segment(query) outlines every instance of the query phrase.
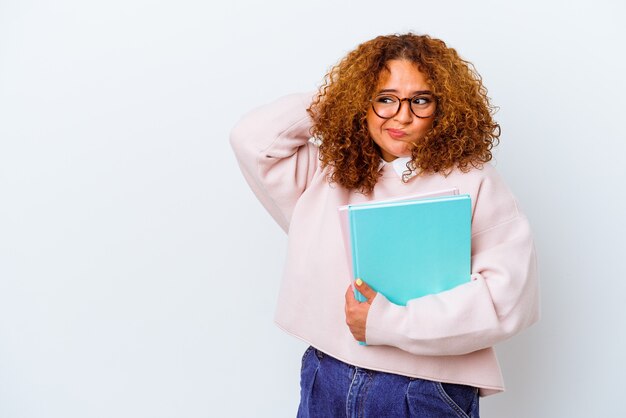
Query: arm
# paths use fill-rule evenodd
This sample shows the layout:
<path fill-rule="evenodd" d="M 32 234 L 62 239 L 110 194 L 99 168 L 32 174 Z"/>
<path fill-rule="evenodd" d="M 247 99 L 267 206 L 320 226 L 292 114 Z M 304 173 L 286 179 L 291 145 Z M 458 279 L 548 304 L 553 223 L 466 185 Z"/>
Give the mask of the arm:
<path fill-rule="evenodd" d="M 366 339 L 368 345 L 390 345 L 418 355 L 460 355 L 491 346 L 508 338 L 534 323 L 539 317 L 538 287 L 534 246 L 528 222 L 519 210 L 513 197 L 498 175 L 492 170 L 483 180 L 477 194 L 472 224 L 472 280 L 468 283 L 442 293 L 422 297 L 408 302 L 406 306 L 396 306 L 379 293 L 373 300 L 367 316 Z"/>
<path fill-rule="evenodd" d="M 231 133 L 231 143 L 243 174 L 258 199 L 282 228 L 287 232 L 294 205 L 309 183 L 317 166 L 317 148 L 309 142 L 311 121 L 306 111 L 312 100 L 312 94 L 294 94 L 280 99 L 268 105 L 259 108 L 246 115 L 234 128 Z"/>

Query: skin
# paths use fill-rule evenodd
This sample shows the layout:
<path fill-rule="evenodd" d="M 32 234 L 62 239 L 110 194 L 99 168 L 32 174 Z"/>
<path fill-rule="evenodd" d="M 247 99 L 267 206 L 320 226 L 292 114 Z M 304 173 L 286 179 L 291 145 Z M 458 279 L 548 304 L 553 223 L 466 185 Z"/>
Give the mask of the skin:
<path fill-rule="evenodd" d="M 405 101 L 396 115 L 389 119 L 383 119 L 376 115 L 370 106 L 366 118 L 368 129 L 373 140 L 380 148 L 382 158 L 389 163 L 399 157 L 411 156 L 411 144 L 421 141 L 432 126 L 433 118 L 418 118 L 410 111 L 409 103 Z M 420 92 L 432 90 L 425 75 L 419 71 L 418 66 L 408 60 L 390 60 L 387 64 L 388 71 L 384 71 L 380 74 L 380 78 L 375 94 L 386 93 L 391 93 L 401 98 L 411 97 Z M 357 341 L 366 341 L 366 326 L 369 309 L 377 293 L 364 282 L 356 280 L 355 287 L 368 299 L 364 302 L 360 302 L 355 299 L 352 286 L 349 286 L 345 294 L 345 310 L 346 322 L 352 334 Z"/>
<path fill-rule="evenodd" d="M 367 300 L 364 302 L 360 302 L 355 298 L 352 286 L 348 287 L 345 294 L 345 308 L 346 322 L 352 334 L 357 341 L 366 341 L 366 323 L 367 317 L 371 304 L 376 296 L 378 294 L 364 282 L 356 280 L 355 286 L 359 291 Z"/>
<path fill-rule="evenodd" d="M 399 157 L 411 156 L 411 144 L 418 142 L 423 138 L 432 126 L 433 118 L 418 118 L 410 110 L 409 104 L 406 100 L 401 106 L 400 111 L 393 117 L 389 119 L 384 119 L 377 116 L 370 106 L 368 110 L 366 120 L 369 132 L 373 140 L 380 148 L 382 158 L 389 163 Z M 386 92 L 394 94 L 400 98 L 411 97 L 420 92 L 431 90 L 427 78 L 413 62 L 405 60 L 389 60 L 386 66 L 388 70 L 381 72 L 375 95 Z"/>

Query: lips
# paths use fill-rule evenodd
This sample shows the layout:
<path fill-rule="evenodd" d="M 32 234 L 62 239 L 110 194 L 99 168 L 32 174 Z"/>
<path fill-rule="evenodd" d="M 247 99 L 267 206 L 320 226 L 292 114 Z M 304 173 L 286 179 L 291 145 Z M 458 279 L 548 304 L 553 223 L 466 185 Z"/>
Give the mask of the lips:
<path fill-rule="evenodd" d="M 407 135 L 407 133 L 401 130 L 393 129 L 387 129 L 387 134 L 388 132 L 389 136 L 395 139 L 401 139 Z"/>

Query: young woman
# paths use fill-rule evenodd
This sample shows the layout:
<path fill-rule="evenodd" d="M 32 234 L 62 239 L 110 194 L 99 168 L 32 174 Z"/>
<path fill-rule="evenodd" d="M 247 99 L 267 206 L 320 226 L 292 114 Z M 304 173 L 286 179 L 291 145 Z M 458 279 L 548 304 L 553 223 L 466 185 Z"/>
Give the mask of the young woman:
<path fill-rule="evenodd" d="M 478 417 L 478 397 L 503 391 L 503 384 L 493 345 L 523 330 L 538 319 L 538 289 L 534 248 L 528 223 L 509 189 L 488 161 L 501 133 L 479 75 L 443 41 L 413 34 L 380 36 L 357 47 L 330 71 L 318 93 L 291 95 L 250 113 L 233 129 L 231 141 L 245 178 L 261 202 L 289 237 L 287 260 L 276 312 L 277 326 L 312 345 L 303 355 L 299 417 Z M 368 301 L 358 302 L 353 295 L 337 210 L 342 205 L 453 188 L 472 197 L 472 241 L 471 276 L 467 283 L 447 291 L 411 300 L 404 306 L 396 306 L 361 280 L 356 284 Z"/>

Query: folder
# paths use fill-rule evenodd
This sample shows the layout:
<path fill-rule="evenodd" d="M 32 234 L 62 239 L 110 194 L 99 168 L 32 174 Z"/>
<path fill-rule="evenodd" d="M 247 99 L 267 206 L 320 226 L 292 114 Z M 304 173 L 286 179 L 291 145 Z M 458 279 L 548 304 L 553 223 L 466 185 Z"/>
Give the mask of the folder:
<path fill-rule="evenodd" d="M 341 229 L 341 234 L 343 238 L 343 244 L 347 259 L 350 272 L 350 277 L 354 277 L 354 273 L 352 267 L 352 245 L 350 241 L 350 219 L 348 213 L 348 208 L 356 204 L 339 206 L 339 225 Z M 362 205 L 370 205 L 375 203 L 394 202 L 398 202 L 408 200 L 423 199 L 429 197 L 445 196 L 458 195 L 460 190 L 455 187 L 454 188 L 438 190 L 430 192 L 414 194 L 387 199 L 370 200 L 369 202 L 361 203 L 356 203 Z"/>
<path fill-rule="evenodd" d="M 447 195 L 435 197 L 423 197 L 409 200 L 374 202 L 347 206 L 349 233 L 349 249 L 354 279 L 360 278 L 395 304 L 404 305 L 411 299 L 451 289 L 470 280 L 471 240 L 471 200 L 469 195 Z M 362 302 L 366 299 L 355 289 L 355 297 Z M 347 213 L 344 207 L 340 214 Z"/>
<path fill-rule="evenodd" d="M 459 193 L 458 188 L 450 188 L 429 192 L 402 196 L 395 198 L 374 200 L 358 204 L 347 205 L 343 205 L 338 208 L 340 224 L 343 240 L 344 248 L 347 258 L 351 277 L 354 278 L 353 269 L 351 244 L 350 233 L 349 208 L 350 206 L 355 207 L 359 205 L 368 205 L 387 202 L 389 203 L 393 202 L 413 200 L 433 197 L 453 195 L 458 195 Z"/>

